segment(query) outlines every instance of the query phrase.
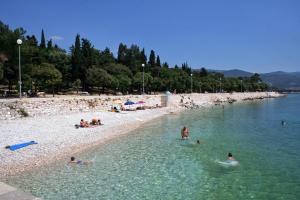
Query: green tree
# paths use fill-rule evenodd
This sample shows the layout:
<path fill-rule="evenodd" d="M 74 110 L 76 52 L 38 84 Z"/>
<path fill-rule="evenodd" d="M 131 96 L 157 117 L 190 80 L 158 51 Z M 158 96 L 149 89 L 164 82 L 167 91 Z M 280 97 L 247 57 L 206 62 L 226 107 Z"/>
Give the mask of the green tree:
<path fill-rule="evenodd" d="M 138 72 L 134 75 L 133 79 L 133 83 L 136 90 L 137 89 L 141 92 L 142 92 L 143 78 L 142 79 L 143 74 L 142 72 Z M 150 73 L 144 73 L 144 84 L 146 94 L 151 88 L 151 84 L 153 80 L 153 78 Z"/>
<path fill-rule="evenodd" d="M 80 36 L 78 33 L 76 36 L 75 42 L 75 46 L 72 46 L 71 49 L 71 54 L 72 52 L 71 59 L 71 63 L 72 69 L 71 71 L 73 76 L 72 79 L 75 80 L 79 78 L 79 79 L 81 78 L 81 74 L 80 70 L 82 65 L 82 56 L 81 49 Z"/>
<path fill-rule="evenodd" d="M 99 95 L 100 93 L 100 89 L 102 89 L 103 94 L 105 90 L 105 89 L 110 87 L 111 84 L 115 81 L 113 77 L 114 76 L 112 76 L 106 72 L 106 70 L 100 68 L 92 67 L 87 70 L 87 79 L 88 83 L 92 86 L 95 86 L 99 88 Z"/>
<path fill-rule="evenodd" d="M 117 62 L 123 64 L 125 64 L 125 60 L 127 49 L 126 44 L 125 46 L 122 42 L 121 44 L 120 42 L 118 50 Z"/>
<path fill-rule="evenodd" d="M 154 68 L 156 63 L 155 62 L 155 54 L 154 50 L 151 50 L 149 58 L 149 62 L 148 63 L 152 69 L 153 68 Z"/>
<path fill-rule="evenodd" d="M 51 49 L 53 47 L 52 44 L 52 40 L 50 39 L 47 43 L 47 49 Z"/>
<path fill-rule="evenodd" d="M 81 80 L 80 79 L 76 79 L 74 83 L 73 82 L 73 86 L 76 90 L 77 95 L 78 94 L 79 88 L 81 84 Z"/>
<path fill-rule="evenodd" d="M 45 90 L 52 90 L 53 95 L 54 97 L 55 87 L 61 83 L 62 79 L 62 75 L 59 70 L 57 70 L 54 66 L 54 65 L 47 63 L 41 63 L 43 64 L 34 66 L 32 74 L 34 80 L 38 88 Z"/>
<path fill-rule="evenodd" d="M 44 32 L 42 28 L 41 39 L 40 48 L 43 48 L 41 49 L 46 48 L 46 42 Z"/>
<path fill-rule="evenodd" d="M 161 67 L 160 57 L 158 55 L 156 61 L 156 66 Z"/>

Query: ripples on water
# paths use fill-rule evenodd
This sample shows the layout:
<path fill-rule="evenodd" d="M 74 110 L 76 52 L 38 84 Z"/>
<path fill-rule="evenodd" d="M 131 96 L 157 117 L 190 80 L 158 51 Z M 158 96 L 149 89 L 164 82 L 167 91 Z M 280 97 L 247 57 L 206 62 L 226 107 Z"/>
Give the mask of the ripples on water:
<path fill-rule="evenodd" d="M 33 173 L 28 173 L 10 180 L 7 182 L 44 199 L 201 199 L 300 199 L 300 134 L 299 107 L 300 95 L 289 95 L 288 97 L 230 105 L 226 105 L 224 110 L 220 107 L 208 108 L 201 110 L 189 111 L 176 115 L 169 115 L 148 123 L 130 134 L 113 140 L 95 149 L 76 156 L 82 159 L 94 159 L 94 164 L 87 166 L 68 166 L 64 163 L 58 163 Z M 218 164 L 216 160 L 224 161 L 228 152 L 232 152 L 235 158 L 239 161 L 240 165 L 235 167 L 225 167 Z M 190 128 L 190 139 L 185 141 L 180 140 L 180 130 L 184 125 Z M 281 126 L 281 120 L 287 120 L 287 126 Z M 201 145 L 196 144 L 197 139 L 201 139 Z"/>

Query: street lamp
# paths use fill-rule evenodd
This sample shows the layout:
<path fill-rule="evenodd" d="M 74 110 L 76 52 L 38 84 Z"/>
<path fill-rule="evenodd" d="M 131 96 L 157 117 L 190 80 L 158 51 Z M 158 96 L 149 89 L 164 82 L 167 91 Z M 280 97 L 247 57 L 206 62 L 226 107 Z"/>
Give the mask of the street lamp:
<path fill-rule="evenodd" d="M 192 82 L 192 78 L 193 74 L 192 73 L 190 74 L 191 78 L 191 94 L 192 92 L 192 86 L 193 86 Z"/>
<path fill-rule="evenodd" d="M 222 92 L 221 87 L 221 76 L 219 80 L 220 80 L 220 94 Z"/>
<path fill-rule="evenodd" d="M 142 90 L 142 94 L 144 94 L 144 70 L 145 64 L 142 64 L 143 72 L 142 76 L 143 84 Z"/>
<path fill-rule="evenodd" d="M 242 93 L 242 88 L 243 80 L 241 78 L 241 91 Z"/>
<path fill-rule="evenodd" d="M 18 38 L 17 43 L 19 47 L 19 83 L 18 81 L 19 85 L 19 95 L 20 99 L 22 96 L 22 92 L 21 87 L 22 87 L 21 74 L 21 60 L 20 51 L 20 47 L 22 43 L 22 41 L 23 40 L 19 39 Z"/>

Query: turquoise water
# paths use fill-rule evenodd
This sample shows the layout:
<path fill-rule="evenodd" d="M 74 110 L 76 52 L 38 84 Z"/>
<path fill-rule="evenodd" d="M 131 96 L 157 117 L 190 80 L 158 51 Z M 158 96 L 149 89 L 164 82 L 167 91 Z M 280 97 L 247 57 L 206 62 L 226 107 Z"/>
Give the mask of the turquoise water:
<path fill-rule="evenodd" d="M 93 160 L 94 164 L 87 166 L 67 166 L 66 162 L 54 164 L 45 168 L 13 178 L 7 182 L 44 199 L 148 199 L 241 199 L 300 199 L 300 109 L 299 105 L 300 95 L 289 95 L 288 97 L 228 105 L 225 105 L 224 109 L 220 106 L 198 110 L 188 111 L 175 115 L 169 115 L 153 121 L 125 136 L 115 139 L 88 152 L 83 153 L 75 156 L 82 159 Z M 217 163 L 217 161 L 225 161 L 228 152 L 232 152 L 240 164 L 235 167 L 225 167 Z M 185 141 L 180 140 L 180 130 L 184 125 L 190 128 L 190 139 Z M 281 120 L 287 120 L 287 126 L 281 126 Z M 201 145 L 196 144 L 197 139 L 201 139 Z"/>

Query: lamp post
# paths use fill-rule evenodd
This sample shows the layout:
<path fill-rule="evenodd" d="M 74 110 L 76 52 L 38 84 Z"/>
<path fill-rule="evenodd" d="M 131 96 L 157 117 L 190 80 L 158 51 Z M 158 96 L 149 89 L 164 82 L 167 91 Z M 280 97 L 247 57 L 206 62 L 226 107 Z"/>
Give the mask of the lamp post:
<path fill-rule="evenodd" d="M 20 47 L 22 43 L 22 41 L 23 40 L 19 39 L 18 38 L 17 43 L 19 47 L 19 83 L 18 81 L 19 85 L 19 96 L 21 99 L 22 95 L 22 91 L 21 86 L 22 88 L 21 73 L 21 60 L 20 51 Z"/>
<path fill-rule="evenodd" d="M 243 80 L 241 78 L 241 91 L 242 93 L 242 88 Z"/>
<path fill-rule="evenodd" d="M 192 86 L 193 86 L 192 82 L 192 78 L 193 74 L 192 73 L 190 74 L 191 78 L 191 94 L 192 92 Z"/>
<path fill-rule="evenodd" d="M 219 80 L 220 80 L 220 89 L 219 89 L 221 94 L 222 91 L 221 86 L 221 76 Z"/>
<path fill-rule="evenodd" d="M 142 64 L 143 72 L 142 77 L 143 83 L 142 90 L 142 94 L 144 94 L 144 70 L 145 64 Z"/>

